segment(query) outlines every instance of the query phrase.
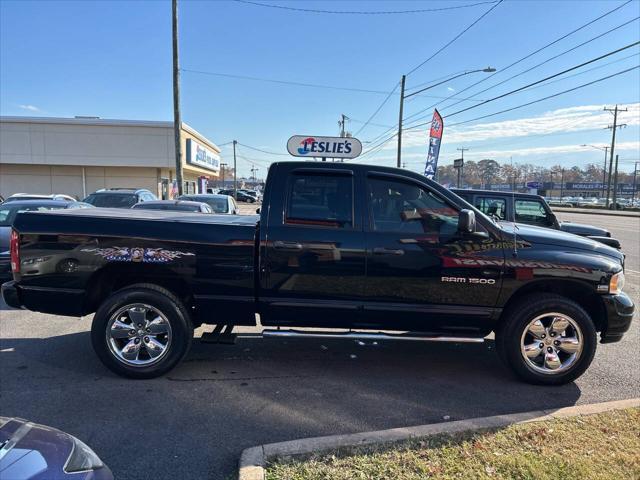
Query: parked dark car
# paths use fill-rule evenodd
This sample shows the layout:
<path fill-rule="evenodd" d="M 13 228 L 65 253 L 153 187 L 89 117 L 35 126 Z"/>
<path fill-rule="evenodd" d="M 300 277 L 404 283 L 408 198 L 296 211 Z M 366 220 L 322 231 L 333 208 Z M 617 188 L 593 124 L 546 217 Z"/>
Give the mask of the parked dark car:
<path fill-rule="evenodd" d="M 232 196 L 220 194 L 191 194 L 189 195 L 183 195 L 177 198 L 179 199 L 207 203 L 212 209 L 215 214 L 238 214 L 239 212 L 238 206 Z"/>
<path fill-rule="evenodd" d="M 590 225 L 570 222 L 559 222 L 557 218 L 544 198 L 538 195 L 525 193 L 464 189 L 450 189 L 455 193 L 473 205 L 487 215 L 495 217 L 500 221 L 514 222 L 558 230 L 590 238 L 617 249 L 621 248 L 619 240 L 611 237 L 611 233 L 606 229 Z"/>
<path fill-rule="evenodd" d="M 257 198 L 241 190 L 237 190 L 235 197 L 237 201 L 249 203 L 255 203 L 257 200 Z M 232 188 L 227 190 L 220 190 L 219 194 L 225 195 L 234 196 L 234 192 Z"/>
<path fill-rule="evenodd" d="M 91 336 L 94 349 L 103 363 L 116 373 L 133 378 L 152 378 L 170 371 L 188 352 L 196 325 L 215 323 L 213 332 L 202 335 L 205 342 L 231 341 L 234 325 L 255 325 L 258 312 L 265 337 L 307 336 L 390 340 L 480 342 L 493 331 L 498 355 L 522 380 L 551 386 L 573 381 L 587 369 L 595 355 L 599 331 L 601 343 L 619 342 L 630 326 L 635 306 L 624 292 L 624 254 L 601 243 L 560 231 L 514 223 L 496 222 L 449 190 L 419 174 L 407 170 L 357 164 L 289 161 L 270 165 L 260 216 L 203 215 L 135 210 L 62 211 L 19 214 L 14 223 L 11 246 L 14 280 L 1 286 L 6 304 L 58 315 L 80 316 L 94 313 Z M 86 256 L 75 271 L 27 276 L 20 266 L 46 246 L 61 253 L 70 248 Z M 326 330 L 300 330 L 296 327 L 320 327 Z"/>
<path fill-rule="evenodd" d="M 144 189 L 112 188 L 110 189 L 102 189 L 95 192 L 86 197 L 83 201 L 96 207 L 107 208 L 130 208 L 137 203 L 157 200 L 156 196 L 148 190 Z"/>
<path fill-rule="evenodd" d="M 59 209 L 94 208 L 90 205 L 82 202 L 44 199 L 45 200 L 18 200 L 14 200 L 0 204 L 0 283 L 11 280 L 12 278 L 10 262 L 10 254 L 9 250 L 11 227 L 16 216 L 19 212 L 34 211 L 42 211 Z"/>
<path fill-rule="evenodd" d="M 75 437 L 62 431 L 16 418 L 0 417 L 0 479 L 17 480 L 113 480 L 113 476 L 109 468 L 105 465 L 91 448 Z"/>
<path fill-rule="evenodd" d="M 142 202 L 134 205 L 130 208 L 138 209 L 172 211 L 176 211 L 200 213 L 213 213 L 213 211 L 207 203 L 193 201 L 179 200 L 156 200 L 152 201 Z"/>

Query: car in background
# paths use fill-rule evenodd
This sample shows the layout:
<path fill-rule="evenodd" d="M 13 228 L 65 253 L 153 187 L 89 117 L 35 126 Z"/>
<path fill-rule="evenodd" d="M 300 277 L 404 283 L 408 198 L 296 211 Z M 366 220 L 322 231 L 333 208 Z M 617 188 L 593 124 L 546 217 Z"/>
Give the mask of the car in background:
<path fill-rule="evenodd" d="M 255 190 L 241 189 L 240 191 L 255 198 L 257 202 L 261 200 L 261 195 L 256 191 Z"/>
<path fill-rule="evenodd" d="M 590 198 L 578 201 L 577 204 L 578 207 L 595 207 L 599 206 L 598 202 L 598 198 L 593 197 L 591 198 Z"/>
<path fill-rule="evenodd" d="M 40 480 L 113 480 L 113 474 L 92 449 L 75 437 L 54 428 L 29 422 L 23 419 L 15 418 L 0 417 L 0 478 L 10 480 L 25 480 L 29 479 Z"/>
<path fill-rule="evenodd" d="M 172 211 L 177 211 L 197 213 L 205 213 L 209 214 L 214 213 L 212 208 L 207 203 L 192 201 L 187 201 L 179 199 L 180 200 L 162 200 L 148 201 L 135 204 L 130 208 L 137 209 Z"/>
<path fill-rule="evenodd" d="M 455 189 L 450 190 L 481 211 L 499 222 L 503 221 L 519 223 L 558 230 L 589 238 L 619 250 L 621 246 L 619 240 L 612 238 L 609 230 L 591 225 L 569 222 L 559 222 L 556 216 L 544 199 L 540 195 L 511 192 L 463 189 Z"/>
<path fill-rule="evenodd" d="M 235 215 L 239 213 L 239 209 L 233 197 L 229 195 L 215 194 L 189 194 L 185 195 L 181 195 L 178 199 L 199 202 L 204 202 L 210 206 L 215 214 L 231 214 Z"/>
<path fill-rule="evenodd" d="M 10 251 L 9 253 L 11 231 L 12 225 L 15 218 L 18 213 L 32 211 L 43 211 L 61 209 L 94 208 L 92 205 L 76 201 L 40 199 L 42 200 L 15 200 L 0 204 L 0 283 L 11 280 L 12 276 L 10 261 Z"/>
<path fill-rule="evenodd" d="M 83 201 L 96 207 L 105 208 L 129 208 L 138 203 L 157 200 L 157 196 L 146 189 L 116 188 L 102 189 L 95 192 L 86 197 Z"/>
<path fill-rule="evenodd" d="M 239 189 L 238 189 L 235 196 L 236 200 L 242 202 L 253 203 L 257 202 L 257 198 Z M 233 189 L 228 189 L 226 190 L 221 190 L 218 194 L 234 196 L 234 192 Z"/>
<path fill-rule="evenodd" d="M 78 200 L 70 195 L 62 194 L 38 194 L 18 193 L 15 194 L 11 195 L 4 200 L 3 203 L 16 201 L 19 200 L 54 200 L 71 201 L 73 202 Z"/>

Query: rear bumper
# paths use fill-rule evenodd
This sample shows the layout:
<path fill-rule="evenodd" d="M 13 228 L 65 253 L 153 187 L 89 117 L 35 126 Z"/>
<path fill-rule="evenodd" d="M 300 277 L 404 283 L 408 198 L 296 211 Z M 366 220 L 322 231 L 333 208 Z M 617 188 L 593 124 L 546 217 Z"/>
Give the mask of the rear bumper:
<path fill-rule="evenodd" d="M 13 279 L 13 277 L 10 263 L 10 259 L 8 255 L 0 255 L 0 284 L 9 281 Z"/>
<path fill-rule="evenodd" d="M 2 296 L 5 302 L 8 305 L 14 308 L 25 308 L 32 311 L 65 316 L 81 316 L 83 312 L 84 290 L 37 287 L 26 287 L 17 285 L 15 281 L 12 281 L 2 284 Z"/>
<path fill-rule="evenodd" d="M 629 330 L 634 313 L 635 307 L 631 299 L 624 293 L 617 295 L 604 295 L 603 298 L 607 316 L 607 322 L 606 329 L 601 332 L 601 343 L 613 343 L 621 340 L 625 332 Z"/>

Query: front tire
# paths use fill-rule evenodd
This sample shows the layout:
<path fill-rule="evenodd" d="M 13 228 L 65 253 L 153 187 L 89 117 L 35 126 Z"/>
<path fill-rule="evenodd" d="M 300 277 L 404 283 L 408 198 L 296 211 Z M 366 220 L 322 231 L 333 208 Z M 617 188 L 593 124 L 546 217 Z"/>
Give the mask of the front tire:
<path fill-rule="evenodd" d="M 165 374 L 184 358 L 190 347 L 193 335 L 193 327 L 186 309 L 180 300 L 167 290 L 153 284 L 139 284 L 117 291 L 103 302 L 94 316 L 91 333 L 93 348 L 104 365 L 118 375 L 139 379 L 152 378 Z"/>
<path fill-rule="evenodd" d="M 528 383 L 544 385 L 562 385 L 573 381 L 584 373 L 594 358 L 597 341 L 597 334 L 593 321 L 584 309 L 573 301 L 559 295 L 549 294 L 536 294 L 525 297 L 507 311 L 501 325 L 496 332 L 496 347 L 503 362 L 514 371 L 517 376 Z"/>

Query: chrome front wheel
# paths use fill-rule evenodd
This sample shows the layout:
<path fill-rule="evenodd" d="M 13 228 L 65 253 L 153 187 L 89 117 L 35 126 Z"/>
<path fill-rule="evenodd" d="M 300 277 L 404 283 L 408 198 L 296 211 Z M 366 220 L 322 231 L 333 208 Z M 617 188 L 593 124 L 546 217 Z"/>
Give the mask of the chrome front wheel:
<path fill-rule="evenodd" d="M 106 340 L 110 351 L 115 358 L 126 365 L 136 367 L 145 367 L 160 362 L 170 349 L 172 338 L 172 330 L 171 325 L 165 315 L 156 308 L 150 305 L 141 303 L 136 303 L 123 306 L 111 315 L 106 325 Z"/>
<path fill-rule="evenodd" d="M 579 360 L 583 347 L 583 334 L 577 322 L 567 315 L 562 313 L 552 312 L 537 316 L 530 322 L 523 332 L 521 339 L 521 353 L 528 366 L 539 373 L 550 375 L 559 374 L 569 369 Z"/>

